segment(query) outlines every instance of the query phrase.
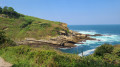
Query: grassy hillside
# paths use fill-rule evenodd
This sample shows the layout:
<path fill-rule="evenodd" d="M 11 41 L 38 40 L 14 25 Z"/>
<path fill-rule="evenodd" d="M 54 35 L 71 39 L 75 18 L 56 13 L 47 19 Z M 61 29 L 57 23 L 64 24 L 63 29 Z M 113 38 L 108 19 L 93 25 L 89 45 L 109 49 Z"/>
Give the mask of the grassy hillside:
<path fill-rule="evenodd" d="M 39 39 L 44 38 L 50 36 L 55 36 L 59 34 L 56 32 L 56 31 L 60 29 L 62 30 L 66 30 L 65 28 L 61 27 L 60 22 L 56 22 L 42 19 L 37 18 L 29 16 L 23 16 L 25 17 L 16 18 L 18 19 L 12 18 L 6 18 L 0 17 L 0 29 L 3 29 L 6 33 L 7 36 L 15 40 L 22 39 L 26 37 L 29 37 Z"/>
<path fill-rule="evenodd" d="M 38 39 L 49 37 L 51 37 L 59 35 L 58 31 L 63 30 L 63 31 L 67 31 L 68 33 L 68 30 L 65 26 L 64 28 L 61 24 L 63 23 L 59 22 L 51 21 L 38 18 L 30 16 L 23 15 L 18 13 L 15 11 L 14 10 L 12 7 L 3 7 L 5 8 L 0 8 L 0 30 L 4 30 L 5 31 L 7 36 L 14 40 L 20 40 L 26 38 L 26 37 Z"/>

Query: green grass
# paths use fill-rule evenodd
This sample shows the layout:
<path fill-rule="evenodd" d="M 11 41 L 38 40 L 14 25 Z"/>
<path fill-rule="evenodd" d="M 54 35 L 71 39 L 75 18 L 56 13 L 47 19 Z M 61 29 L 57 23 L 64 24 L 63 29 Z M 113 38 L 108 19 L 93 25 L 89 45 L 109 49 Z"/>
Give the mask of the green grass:
<path fill-rule="evenodd" d="M 42 46 L 39 48 L 35 48 L 23 45 L 21 46 L 9 47 L 3 48 L 5 49 L 0 49 L 0 56 L 4 58 L 7 61 L 13 64 L 13 67 L 112 67 L 115 65 L 111 64 L 110 64 L 104 61 L 100 58 L 95 58 L 97 57 L 91 56 L 81 57 L 75 54 L 62 53 L 62 52 L 53 48 L 49 46 Z"/>
<path fill-rule="evenodd" d="M 59 24 L 61 24 L 61 22 L 58 22 L 46 20 L 30 16 L 29 16 L 23 15 L 25 16 L 22 16 L 18 18 L 6 18 L 0 17 L 0 29 L 4 30 L 6 32 L 6 36 L 7 36 L 13 40 L 17 41 L 22 40 L 26 38 L 30 38 L 41 39 L 51 37 L 57 36 L 59 35 L 55 29 L 56 28 L 60 28 L 61 30 L 65 30 L 67 31 L 68 29 L 63 27 Z"/>
<path fill-rule="evenodd" d="M 76 61 L 72 61 L 72 59 L 76 60 L 75 59 L 74 57 L 77 55 L 64 54 L 61 52 L 56 50 L 51 47 L 47 46 L 43 46 L 40 48 L 32 48 L 28 46 L 17 46 L 15 47 L 10 47 L 3 49 L 0 51 L 0 55 L 8 61 L 12 63 L 13 64 L 15 65 L 13 66 L 25 66 L 23 65 L 27 66 L 31 66 L 33 65 L 34 67 L 39 66 L 44 66 L 42 67 L 47 66 L 53 66 L 51 65 L 58 66 L 65 66 L 66 64 L 71 65 L 73 64 L 71 63 Z M 69 63 L 66 63 L 67 62 Z"/>

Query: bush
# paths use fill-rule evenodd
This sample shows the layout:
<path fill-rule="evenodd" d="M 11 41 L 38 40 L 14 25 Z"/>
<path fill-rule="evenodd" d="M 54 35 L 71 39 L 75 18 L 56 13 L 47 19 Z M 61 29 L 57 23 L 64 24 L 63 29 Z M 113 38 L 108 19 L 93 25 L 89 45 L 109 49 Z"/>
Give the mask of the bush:
<path fill-rule="evenodd" d="M 30 20 L 26 20 L 25 23 L 24 23 L 19 27 L 24 28 L 28 26 L 28 25 L 32 24 L 33 20 L 29 19 Z"/>
<path fill-rule="evenodd" d="M 5 32 L 1 31 L 0 32 L 0 48 L 4 48 L 10 46 L 15 46 L 16 45 L 15 42 L 14 42 L 5 36 Z"/>
<path fill-rule="evenodd" d="M 46 28 L 44 27 L 50 27 L 52 25 L 49 23 L 43 23 L 39 25 L 41 26 L 40 27 Z"/>
<path fill-rule="evenodd" d="M 119 49 L 116 53 L 116 55 L 120 56 L 120 51 Z"/>
<path fill-rule="evenodd" d="M 97 47 L 94 53 L 94 56 L 102 56 L 106 53 L 111 53 L 113 51 L 114 47 L 112 45 L 108 44 L 104 44 L 99 47 Z"/>
<path fill-rule="evenodd" d="M 0 6 L 0 13 L 7 15 L 11 18 L 18 18 L 22 15 L 18 13 L 11 7 L 4 6 L 6 7 L 2 8 Z"/>
<path fill-rule="evenodd" d="M 0 31 L 0 44 L 3 44 L 5 42 L 5 38 L 6 38 L 4 34 L 6 33 L 2 31 Z"/>

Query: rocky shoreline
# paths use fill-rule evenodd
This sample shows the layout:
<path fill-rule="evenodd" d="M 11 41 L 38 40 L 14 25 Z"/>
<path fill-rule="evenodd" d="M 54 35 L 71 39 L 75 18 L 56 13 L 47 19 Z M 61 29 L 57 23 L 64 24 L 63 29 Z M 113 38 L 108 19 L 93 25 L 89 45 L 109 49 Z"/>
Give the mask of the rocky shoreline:
<path fill-rule="evenodd" d="M 76 44 L 84 44 L 81 42 L 85 42 L 87 40 L 96 40 L 96 39 L 89 37 L 92 36 L 104 36 L 100 34 L 91 35 L 85 34 L 83 34 L 79 33 L 71 30 L 70 29 L 68 34 L 67 32 L 67 34 L 63 32 L 62 34 L 56 37 L 52 38 L 50 38 L 46 40 L 40 39 L 42 40 L 37 40 L 33 38 L 25 38 L 25 40 L 18 42 L 17 43 L 17 44 L 22 45 L 26 44 L 27 45 L 34 46 L 38 46 L 36 47 L 43 45 L 48 45 L 52 46 L 56 48 L 67 48 L 76 47 L 75 43 Z"/>

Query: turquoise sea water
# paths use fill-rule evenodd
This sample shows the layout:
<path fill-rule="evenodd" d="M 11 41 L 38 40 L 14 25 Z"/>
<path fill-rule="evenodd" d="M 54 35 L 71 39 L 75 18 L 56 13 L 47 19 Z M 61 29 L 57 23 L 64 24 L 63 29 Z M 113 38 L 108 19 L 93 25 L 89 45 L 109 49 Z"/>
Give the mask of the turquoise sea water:
<path fill-rule="evenodd" d="M 93 53 L 96 47 L 100 46 L 101 44 L 108 43 L 113 45 L 118 44 L 120 44 L 120 25 L 69 25 L 69 27 L 68 25 L 69 29 L 76 31 L 80 33 L 87 34 L 102 34 L 106 36 L 92 36 L 92 38 L 95 38 L 101 41 L 93 40 L 95 41 L 87 40 L 86 42 L 82 42 L 85 44 L 74 44 L 78 46 L 73 48 L 67 49 L 64 48 L 60 49 L 62 52 L 71 53 L 75 53 L 81 56 L 81 52 L 83 51 L 83 55 L 85 56 Z"/>

